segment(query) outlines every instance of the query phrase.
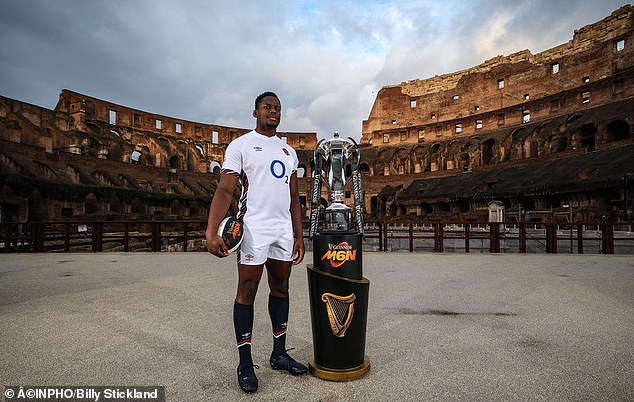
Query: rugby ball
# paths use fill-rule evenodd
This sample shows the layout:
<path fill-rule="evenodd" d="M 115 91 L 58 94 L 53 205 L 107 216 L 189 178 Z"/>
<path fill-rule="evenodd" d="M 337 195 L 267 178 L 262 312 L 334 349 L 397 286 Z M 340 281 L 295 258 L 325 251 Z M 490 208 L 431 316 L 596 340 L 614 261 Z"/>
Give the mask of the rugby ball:
<path fill-rule="evenodd" d="M 243 237 L 243 222 L 239 220 L 232 216 L 230 216 L 223 219 L 220 224 L 218 228 L 217 234 L 222 238 L 227 248 L 230 253 L 236 250 L 240 245 L 242 241 Z"/>

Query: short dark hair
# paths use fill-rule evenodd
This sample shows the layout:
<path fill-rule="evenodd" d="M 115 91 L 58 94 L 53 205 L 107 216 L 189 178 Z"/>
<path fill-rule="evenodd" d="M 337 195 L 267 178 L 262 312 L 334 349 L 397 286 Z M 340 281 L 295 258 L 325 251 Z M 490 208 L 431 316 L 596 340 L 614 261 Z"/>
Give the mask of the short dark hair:
<path fill-rule="evenodd" d="M 273 92 L 268 91 L 259 95 L 255 100 L 255 109 L 257 109 L 259 104 L 262 102 L 263 98 L 270 96 L 275 97 L 279 102 L 279 97 Z"/>

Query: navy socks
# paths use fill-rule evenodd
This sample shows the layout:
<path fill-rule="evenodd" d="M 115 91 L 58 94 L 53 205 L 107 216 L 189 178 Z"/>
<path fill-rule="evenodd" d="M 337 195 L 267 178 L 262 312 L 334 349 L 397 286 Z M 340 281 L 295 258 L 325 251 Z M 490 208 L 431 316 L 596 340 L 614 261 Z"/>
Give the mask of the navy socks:
<path fill-rule="evenodd" d="M 239 366 L 242 368 L 253 364 L 251 350 L 252 343 L 251 343 L 254 315 L 254 310 L 253 305 L 244 305 L 234 301 L 233 317 L 236 340 L 240 361 Z M 286 353 L 286 335 L 289 312 L 289 297 L 282 298 L 269 295 L 268 307 L 272 325 L 272 330 L 274 341 L 272 356 L 278 356 Z"/>
<path fill-rule="evenodd" d="M 252 333 L 254 312 L 253 305 L 244 305 L 235 301 L 234 304 L 233 316 L 236 339 L 240 360 L 240 367 L 248 366 L 253 364 L 251 353 L 251 337 Z"/>
<path fill-rule="evenodd" d="M 286 334 L 288 322 L 289 310 L 289 297 L 282 298 L 269 295 L 268 307 L 272 325 L 272 329 L 274 340 L 274 346 L 272 356 L 278 356 L 286 353 Z"/>

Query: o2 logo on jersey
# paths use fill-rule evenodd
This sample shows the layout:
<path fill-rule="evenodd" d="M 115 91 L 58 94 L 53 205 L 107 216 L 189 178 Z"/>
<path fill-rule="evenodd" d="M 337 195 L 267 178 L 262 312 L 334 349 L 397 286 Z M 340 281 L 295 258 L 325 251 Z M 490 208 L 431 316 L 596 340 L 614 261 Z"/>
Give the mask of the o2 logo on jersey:
<path fill-rule="evenodd" d="M 288 184 L 288 175 L 286 175 L 286 167 L 282 161 L 278 160 L 273 160 L 271 163 L 270 167 L 270 171 L 273 176 L 278 179 L 280 179 L 284 178 L 285 180 L 285 184 Z"/>

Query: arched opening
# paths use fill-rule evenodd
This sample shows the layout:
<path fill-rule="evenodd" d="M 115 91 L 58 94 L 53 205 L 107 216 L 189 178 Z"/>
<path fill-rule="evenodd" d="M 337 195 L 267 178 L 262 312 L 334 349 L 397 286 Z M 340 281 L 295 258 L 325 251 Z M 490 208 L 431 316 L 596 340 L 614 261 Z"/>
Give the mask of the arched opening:
<path fill-rule="evenodd" d="M 370 174 L 370 168 L 368 164 L 366 163 L 361 163 L 359 167 L 360 174 L 363 176 L 369 176 Z"/>
<path fill-rule="evenodd" d="M 212 161 L 210 165 L 209 172 L 211 173 L 215 173 L 220 171 L 221 167 L 220 163 L 216 161 Z"/>
<path fill-rule="evenodd" d="M 488 164 L 492 162 L 493 154 L 493 148 L 495 144 L 495 140 L 493 139 L 487 139 L 482 145 L 482 162 L 484 165 Z"/>
<path fill-rule="evenodd" d="M 606 142 L 618 141 L 628 139 L 630 138 L 630 126 L 625 121 L 621 120 L 617 120 L 609 123 L 606 129 L 606 135 L 605 133 Z"/>
<path fill-rule="evenodd" d="M 30 220 L 35 221 L 39 221 L 47 218 L 47 206 L 40 191 L 36 189 L 28 196 L 28 216 Z"/>
<path fill-rule="evenodd" d="M 537 140 L 531 140 L 529 146 L 529 157 L 533 158 L 538 156 L 538 144 Z"/>
<path fill-rule="evenodd" d="M 594 151 L 596 142 L 596 138 L 597 129 L 594 124 L 587 124 L 582 126 L 579 132 L 580 142 L 582 148 L 586 148 L 590 151 Z"/>
<path fill-rule="evenodd" d="M 203 215 L 204 215 L 204 210 L 198 201 L 194 201 L 190 204 L 189 211 L 189 215 L 192 217 Z"/>
<path fill-rule="evenodd" d="M 305 165 L 302 164 L 298 166 L 297 172 L 297 176 L 298 178 L 302 178 L 305 177 L 306 173 L 306 169 Z"/>
<path fill-rule="evenodd" d="M 131 164 L 132 163 L 138 164 L 142 155 L 142 153 L 136 150 L 134 151 L 133 151 L 130 157 Z"/>
<path fill-rule="evenodd" d="M 562 152 L 566 150 L 568 145 L 566 136 L 560 135 L 559 135 L 551 139 L 551 152 L 555 153 L 560 152 Z"/>
<path fill-rule="evenodd" d="M 143 201 L 138 197 L 136 197 L 132 200 L 131 205 L 131 213 L 141 215 L 145 213 L 145 207 Z"/>
<path fill-rule="evenodd" d="M 464 153 L 461 157 L 461 162 L 463 170 L 464 171 L 470 171 L 471 169 L 471 159 L 468 153 Z"/>
<path fill-rule="evenodd" d="M 180 169 L 181 167 L 181 160 L 180 156 L 176 155 L 173 155 L 169 160 L 169 168 L 172 169 Z"/>
<path fill-rule="evenodd" d="M 171 203 L 170 208 L 170 214 L 175 215 L 180 217 L 183 216 L 183 208 L 181 203 L 179 200 L 175 200 Z"/>
<path fill-rule="evenodd" d="M 378 161 L 375 165 L 374 169 L 375 173 L 375 176 L 383 176 L 386 174 L 385 163 L 382 161 Z M 387 169 L 387 173 L 389 174 L 389 169 Z"/>
<path fill-rule="evenodd" d="M 111 198 L 110 201 L 110 206 L 109 210 L 113 212 L 120 213 L 122 213 L 122 204 L 119 198 L 115 193 Z"/>
<path fill-rule="evenodd" d="M 139 164 L 147 166 L 151 166 L 154 164 L 154 160 L 151 155 L 149 147 L 145 146 L 138 151 L 142 155 L 139 155 L 138 162 Z"/>
<path fill-rule="evenodd" d="M 107 159 L 114 161 L 121 162 L 123 161 L 123 150 L 120 144 L 119 143 L 115 143 L 110 145 L 107 149 Z"/>
<path fill-rule="evenodd" d="M 92 214 L 98 211 L 97 201 L 97 197 L 91 192 L 86 197 L 84 201 L 84 213 L 87 214 Z"/>

